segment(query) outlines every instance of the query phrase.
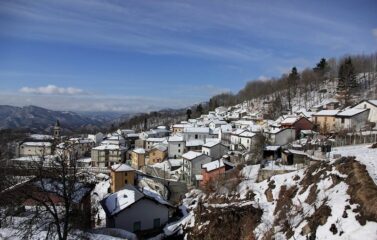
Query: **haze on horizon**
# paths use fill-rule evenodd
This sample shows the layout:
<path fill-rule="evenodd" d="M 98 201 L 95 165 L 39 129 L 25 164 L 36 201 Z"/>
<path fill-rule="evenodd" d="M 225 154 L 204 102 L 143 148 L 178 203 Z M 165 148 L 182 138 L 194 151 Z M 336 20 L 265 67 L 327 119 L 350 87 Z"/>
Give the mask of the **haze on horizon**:
<path fill-rule="evenodd" d="M 322 57 L 340 57 L 346 54 L 371 53 L 377 51 L 377 2 L 373 0 L 351 1 L 233 1 L 99 1 L 70 0 L 60 1 L 41 0 L 37 1 L 15 1 L 5 0 L 0 2 L 0 104 L 20 106 L 35 105 L 55 110 L 140 112 L 169 108 L 179 108 L 206 100 L 211 96 L 224 91 L 236 92 L 244 86 L 247 81 L 279 76 L 295 65 L 300 69 L 311 67 Z"/>

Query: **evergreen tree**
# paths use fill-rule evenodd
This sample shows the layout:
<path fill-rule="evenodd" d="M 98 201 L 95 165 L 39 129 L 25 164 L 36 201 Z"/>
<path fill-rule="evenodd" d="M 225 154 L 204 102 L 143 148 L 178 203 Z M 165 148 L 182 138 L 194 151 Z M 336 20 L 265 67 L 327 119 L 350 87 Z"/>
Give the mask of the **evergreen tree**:
<path fill-rule="evenodd" d="M 187 120 L 191 118 L 192 111 L 189 107 L 189 110 L 188 108 L 186 112 Z"/>
<path fill-rule="evenodd" d="M 196 109 L 196 112 L 200 114 L 200 116 L 203 112 L 203 108 L 201 104 L 199 104 Z"/>
<path fill-rule="evenodd" d="M 339 67 L 338 76 L 338 83 L 337 90 L 340 91 L 344 91 L 346 88 L 346 80 L 344 66 L 343 64 Z"/>
<path fill-rule="evenodd" d="M 289 108 L 290 112 L 292 109 L 291 102 L 292 98 L 296 96 L 297 90 L 297 86 L 299 78 L 299 73 L 298 75 L 297 68 L 295 67 L 293 67 L 290 74 L 289 73 L 288 80 L 288 90 L 287 95 Z"/>
<path fill-rule="evenodd" d="M 358 84 L 356 78 L 355 70 L 350 57 L 349 57 L 340 65 L 338 73 L 338 91 L 351 91 L 355 90 L 358 86 Z"/>

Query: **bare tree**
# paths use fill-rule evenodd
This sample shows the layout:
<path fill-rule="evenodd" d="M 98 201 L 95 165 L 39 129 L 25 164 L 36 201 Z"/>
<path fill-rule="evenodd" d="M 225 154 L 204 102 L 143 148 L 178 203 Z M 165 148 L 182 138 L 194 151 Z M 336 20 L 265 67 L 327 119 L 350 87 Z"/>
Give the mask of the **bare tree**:
<path fill-rule="evenodd" d="M 15 166 L 11 167 L 15 174 L 27 171 L 31 179 L 2 191 L 0 196 L 1 200 L 0 204 L 6 213 L 4 217 L 12 220 L 12 216 L 17 216 L 21 215 L 23 219 L 17 227 L 20 236 L 27 239 L 42 232 L 46 235 L 46 239 L 53 239 L 66 240 L 71 232 L 73 228 L 84 228 L 90 224 L 90 207 L 88 212 L 85 207 L 90 205 L 90 192 L 94 183 L 90 178 L 90 174 L 77 171 L 76 165 L 67 159 L 67 155 L 63 154 L 53 157 L 44 155 L 44 150 L 38 158 L 32 158 L 32 163 L 27 166 Z M 64 144 L 68 149 L 72 149 L 68 142 Z M 14 210 L 20 208 L 25 210 L 16 212 Z"/>

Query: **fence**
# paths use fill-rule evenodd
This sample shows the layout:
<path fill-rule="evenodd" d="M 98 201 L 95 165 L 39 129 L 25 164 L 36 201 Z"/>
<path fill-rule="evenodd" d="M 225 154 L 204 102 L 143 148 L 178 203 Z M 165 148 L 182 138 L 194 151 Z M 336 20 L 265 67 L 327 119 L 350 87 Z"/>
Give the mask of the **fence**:
<path fill-rule="evenodd" d="M 348 134 L 344 136 L 340 137 L 341 136 L 337 136 L 332 143 L 333 148 L 334 147 L 337 147 L 351 145 L 364 144 L 373 143 L 377 142 L 377 133 L 375 132 L 368 134 L 367 132 L 363 132 L 358 134 L 357 133 L 353 134 Z"/>

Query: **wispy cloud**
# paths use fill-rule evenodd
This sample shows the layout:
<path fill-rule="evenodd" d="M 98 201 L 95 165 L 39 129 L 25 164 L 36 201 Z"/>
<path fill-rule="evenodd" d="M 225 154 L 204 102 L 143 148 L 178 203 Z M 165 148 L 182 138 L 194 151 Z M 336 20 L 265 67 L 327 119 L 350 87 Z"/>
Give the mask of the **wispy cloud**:
<path fill-rule="evenodd" d="M 0 16 L 6 16 L 17 20 L 3 26 L 1 34 L 47 41 L 61 41 L 94 46 L 104 48 L 122 49 L 152 54 L 177 54 L 233 60 L 248 61 L 259 61 L 266 58 L 273 58 L 277 53 L 272 54 L 270 50 L 264 46 L 254 44 L 260 37 L 269 41 L 289 41 L 295 43 L 304 43 L 311 42 L 320 46 L 355 47 L 348 41 L 344 41 L 344 35 L 357 32 L 358 28 L 351 24 L 337 21 L 319 14 L 314 15 L 278 4 L 258 4 L 248 1 L 242 1 L 238 5 L 226 1 L 206 2 L 169 1 L 165 2 L 155 1 L 84 1 L 80 0 L 56 1 L 42 1 L 4 1 L 0 3 Z M 300 38 L 292 32 L 301 31 Z M 299 29 L 297 22 L 306 27 Z"/>
<path fill-rule="evenodd" d="M 58 87 L 54 85 L 46 85 L 48 86 L 43 86 L 35 88 L 29 87 L 21 87 L 23 88 L 19 89 L 19 92 L 29 94 L 36 94 L 55 95 L 73 95 L 82 94 L 83 92 L 83 90 L 78 88 L 70 87 L 65 88 L 63 87 Z"/>
<path fill-rule="evenodd" d="M 372 34 L 377 40 L 377 28 L 373 28 L 375 29 L 372 29 Z"/>
<path fill-rule="evenodd" d="M 182 108 L 198 102 L 190 98 L 176 99 L 160 97 L 130 96 L 118 96 L 96 95 L 56 95 L 12 93 L 0 92 L 0 100 L 1 104 L 8 105 L 17 106 L 34 105 L 54 110 L 81 111 L 106 111 L 129 112 L 147 112 L 159 110 L 163 108 Z"/>

